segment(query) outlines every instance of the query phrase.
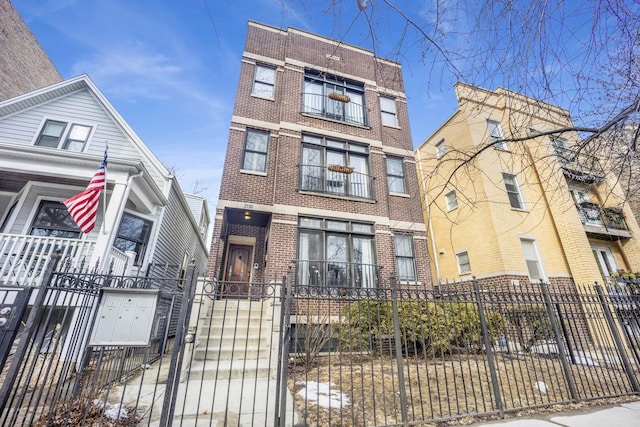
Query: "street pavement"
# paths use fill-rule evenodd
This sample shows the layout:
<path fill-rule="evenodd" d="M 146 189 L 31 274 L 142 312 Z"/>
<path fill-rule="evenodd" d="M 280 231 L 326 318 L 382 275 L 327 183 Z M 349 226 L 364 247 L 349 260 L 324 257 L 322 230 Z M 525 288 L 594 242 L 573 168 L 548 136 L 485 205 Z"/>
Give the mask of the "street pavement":
<path fill-rule="evenodd" d="M 558 413 L 541 413 L 501 420 L 476 423 L 471 425 L 475 427 L 486 426 L 529 427 L 619 427 L 640 427 L 640 401 L 631 402 L 602 406 L 592 406 L 573 411 Z"/>

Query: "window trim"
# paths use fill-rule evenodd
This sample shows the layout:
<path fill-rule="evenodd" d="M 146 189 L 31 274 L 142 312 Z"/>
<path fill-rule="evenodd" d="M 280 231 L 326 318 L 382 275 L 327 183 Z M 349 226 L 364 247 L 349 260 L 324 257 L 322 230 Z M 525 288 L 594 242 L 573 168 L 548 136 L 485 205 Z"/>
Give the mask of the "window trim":
<path fill-rule="evenodd" d="M 396 266 L 397 277 L 398 281 L 403 282 L 415 282 L 418 280 L 418 276 L 416 260 L 414 236 L 412 234 L 400 232 L 395 232 L 393 236 L 394 238 L 394 255 Z M 412 267 L 413 273 L 413 277 L 408 277 L 406 276 L 400 277 L 399 259 L 406 260 L 410 259 Z M 411 253 L 410 256 L 398 254 L 398 248 L 397 239 L 408 239 L 410 243 L 410 249 Z"/>
<path fill-rule="evenodd" d="M 390 194 L 395 194 L 408 195 L 409 193 L 406 178 L 406 170 L 404 162 L 404 158 L 395 156 L 390 156 L 388 155 L 385 162 L 388 188 Z M 399 161 L 402 167 L 401 175 L 395 175 L 390 173 L 389 162 L 391 160 L 395 160 Z M 402 192 L 392 191 L 391 186 L 390 179 L 397 179 L 401 180 L 404 191 Z"/>
<path fill-rule="evenodd" d="M 364 82 L 360 82 L 308 68 L 304 69 L 301 112 L 308 115 L 349 125 L 365 127 L 369 127 L 366 104 L 365 87 Z M 339 104 L 331 104 L 329 96 L 333 91 L 343 95 L 348 95 L 357 96 L 361 98 L 363 104 L 352 104 L 359 106 L 359 110 L 354 112 L 361 114 L 361 121 L 348 119 L 351 118 L 344 107 L 353 103 L 350 101 L 346 103 L 335 111 L 330 107 L 342 104 L 339 100 Z M 321 93 L 306 92 L 306 84 L 321 86 Z M 307 97 L 312 95 L 321 96 L 320 102 L 312 102 L 307 104 Z M 357 113 L 353 117 L 360 118 Z M 340 115 L 337 114 L 337 110 L 340 110 Z M 320 110 L 312 107 L 320 107 Z"/>
<path fill-rule="evenodd" d="M 445 196 L 445 202 L 447 209 L 448 212 L 456 209 L 459 207 L 457 199 L 457 195 L 455 190 L 450 190 L 449 192 L 445 193 L 444 198 Z M 453 203 L 450 202 L 450 198 L 448 196 L 450 195 L 453 194 Z"/>
<path fill-rule="evenodd" d="M 546 281 L 547 279 L 540 252 L 537 243 L 536 239 L 527 237 L 519 237 L 523 259 L 525 263 L 527 270 L 527 274 L 529 279 L 532 283 L 536 283 L 540 280 Z M 529 268 L 528 261 L 533 261 L 537 262 L 540 275 L 539 279 L 531 279 L 531 273 Z M 532 248 L 537 259 L 527 259 L 525 251 L 524 242 L 532 243 Z"/>
<path fill-rule="evenodd" d="M 246 128 L 245 131 L 242 160 L 240 168 L 241 171 L 245 171 L 252 172 L 260 174 L 266 174 L 268 169 L 268 157 L 270 141 L 271 137 L 271 133 L 268 131 L 252 128 Z M 266 147 L 264 152 L 255 150 L 247 150 L 247 143 L 249 139 L 249 134 L 252 133 L 261 134 L 266 136 L 267 139 L 266 143 Z M 260 155 L 263 155 L 265 159 L 264 164 L 264 170 L 260 170 L 248 168 L 245 168 L 245 164 L 246 158 L 247 153 L 252 153 Z"/>
<path fill-rule="evenodd" d="M 84 234 L 77 225 L 62 202 L 61 200 L 56 200 L 42 197 L 38 197 L 34 206 L 38 206 L 31 211 L 31 217 L 28 223 L 28 227 L 25 233 L 32 236 L 72 239 L 82 239 Z M 45 204 L 51 204 L 60 205 L 59 207 L 63 210 L 67 210 L 67 214 L 72 221 L 75 227 L 61 228 L 63 227 L 56 228 L 54 227 L 46 229 L 77 233 L 77 236 L 73 237 L 69 237 L 41 235 L 32 234 L 34 229 L 35 228 L 45 228 L 43 227 L 34 227 L 39 213 Z"/>
<path fill-rule="evenodd" d="M 346 197 L 357 199 L 374 200 L 374 184 L 371 172 L 371 160 L 369 146 L 351 141 L 317 135 L 304 132 L 301 137 L 299 187 L 302 191 L 326 195 Z M 345 165 L 354 168 L 353 171 L 359 175 L 346 174 L 344 180 L 344 191 L 340 192 L 328 191 L 330 178 L 332 174 L 328 169 L 330 165 L 327 159 L 329 153 L 342 155 Z M 305 150 L 322 152 L 322 157 L 318 166 L 304 163 Z M 364 160 L 366 164 L 366 173 L 359 172 L 354 166 L 356 159 Z M 317 178 L 321 180 L 320 184 L 316 189 L 304 182 L 307 177 Z M 308 173 L 313 166 L 319 168 L 323 171 L 318 177 Z M 359 192 L 353 190 L 354 185 L 365 184 L 366 188 Z M 357 176 L 362 178 L 351 178 Z"/>
<path fill-rule="evenodd" d="M 46 117 L 43 120 L 40 125 L 39 130 L 33 141 L 34 146 L 63 150 L 82 153 L 86 151 L 92 138 L 97 126 L 86 122 L 80 122 L 72 121 L 67 119 Z M 45 129 L 48 123 L 58 123 L 64 125 L 62 131 L 57 139 L 56 146 L 54 147 L 41 144 L 40 142 L 44 134 Z M 68 148 L 70 141 L 70 134 L 75 126 L 78 126 L 88 128 L 88 133 L 81 150 L 71 150 Z"/>
<path fill-rule="evenodd" d="M 444 138 L 443 138 L 435 144 L 436 156 L 437 160 L 443 157 L 446 153 L 447 152 L 447 148 L 446 143 Z"/>
<path fill-rule="evenodd" d="M 456 257 L 457 266 L 458 266 L 459 275 L 462 275 L 471 274 L 472 271 L 470 263 L 470 258 L 467 250 L 463 250 L 455 253 Z M 466 256 L 466 263 L 461 263 L 461 256 Z M 463 271 L 463 265 L 467 265 L 468 267 L 468 271 Z"/>
<path fill-rule="evenodd" d="M 151 237 L 154 225 L 154 221 L 137 214 L 126 211 L 124 211 L 121 217 L 118 225 L 118 229 L 115 234 L 112 246 L 124 252 L 124 250 L 117 247 L 116 243 L 118 239 L 127 240 L 125 241 L 136 243 L 137 248 L 139 243 L 142 248 L 140 252 L 134 251 L 136 255 L 134 262 L 135 266 L 142 266 L 151 242 Z M 133 240 L 135 239 L 121 237 L 120 230 L 125 216 L 129 216 L 141 220 L 144 224 L 148 226 L 144 240 Z"/>
<path fill-rule="evenodd" d="M 491 145 L 496 149 L 503 151 L 510 151 L 509 145 L 507 141 L 495 142 L 496 140 L 500 140 L 505 138 L 504 130 L 500 121 L 488 118 L 487 121 L 487 130 L 489 134 L 489 137 L 491 141 Z M 494 131 L 497 130 L 498 135 L 494 135 L 490 127 L 493 123 L 494 126 L 495 124 Z"/>
<path fill-rule="evenodd" d="M 252 88 L 251 95 L 257 97 L 271 100 L 275 100 L 275 89 L 277 74 L 277 69 L 275 66 L 265 65 L 267 64 L 256 63 L 254 68 L 254 72 Z M 273 83 L 266 82 L 258 79 L 258 69 L 268 69 L 273 71 Z M 256 92 L 256 83 L 272 87 L 270 97 Z"/>
<path fill-rule="evenodd" d="M 386 96 L 379 96 L 380 101 L 381 117 L 381 122 L 383 126 L 394 127 L 399 127 L 397 102 L 394 97 Z M 393 111 L 385 110 L 383 100 L 389 101 L 393 107 Z M 385 123 L 384 117 L 393 117 L 393 123 Z"/>
<path fill-rule="evenodd" d="M 507 173 L 503 172 L 502 175 L 503 182 L 508 198 L 511 209 L 523 211 L 526 210 L 526 207 L 520 186 L 518 182 L 516 174 Z M 509 191 L 506 180 L 507 176 L 513 180 L 513 186 L 515 187 L 515 191 Z M 513 206 L 512 199 L 510 196 L 512 194 L 517 196 L 518 201 L 520 206 Z"/>

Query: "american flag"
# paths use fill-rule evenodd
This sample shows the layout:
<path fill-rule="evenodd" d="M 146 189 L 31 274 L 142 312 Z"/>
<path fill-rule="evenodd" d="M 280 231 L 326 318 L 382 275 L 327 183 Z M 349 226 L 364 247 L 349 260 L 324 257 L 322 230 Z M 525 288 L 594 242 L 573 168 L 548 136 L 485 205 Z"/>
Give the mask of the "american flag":
<path fill-rule="evenodd" d="M 101 190 L 106 188 L 106 183 L 105 178 L 107 162 L 107 153 L 105 150 L 104 158 L 98 169 L 91 180 L 87 188 L 82 192 L 62 202 L 67 208 L 70 214 L 79 227 L 84 233 L 88 233 L 93 230 L 95 224 L 100 194 Z"/>

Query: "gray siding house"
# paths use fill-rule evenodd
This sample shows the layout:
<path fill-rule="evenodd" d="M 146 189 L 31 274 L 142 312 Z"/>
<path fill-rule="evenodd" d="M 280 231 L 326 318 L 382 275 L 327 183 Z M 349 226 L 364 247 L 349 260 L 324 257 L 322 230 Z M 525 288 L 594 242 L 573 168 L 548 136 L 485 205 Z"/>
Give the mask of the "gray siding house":
<path fill-rule="evenodd" d="M 208 247 L 206 232 L 210 224 L 206 201 L 198 196 L 185 195 L 176 180 L 133 131 L 88 77 L 83 75 L 5 101 L 0 103 L 0 285 L 30 285 L 36 283 L 54 252 L 61 251 L 65 260 L 75 266 L 84 265 L 115 274 L 161 274 L 177 276 L 185 269 L 190 259 L 194 258 L 198 269 L 203 272 L 207 263 Z M 100 201 L 95 228 L 87 235 L 80 231 L 61 202 L 85 189 L 101 162 L 108 144 L 107 191 Z"/>

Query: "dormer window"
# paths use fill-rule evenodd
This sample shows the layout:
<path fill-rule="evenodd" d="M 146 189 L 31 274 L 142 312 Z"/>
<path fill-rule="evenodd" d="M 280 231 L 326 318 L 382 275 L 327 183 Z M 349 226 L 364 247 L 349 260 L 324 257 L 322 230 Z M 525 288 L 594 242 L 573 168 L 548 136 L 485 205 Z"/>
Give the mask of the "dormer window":
<path fill-rule="evenodd" d="M 47 120 L 43 126 L 35 145 L 62 149 L 79 152 L 83 151 L 89 138 L 92 128 L 91 126 L 83 125 L 52 120 Z"/>

